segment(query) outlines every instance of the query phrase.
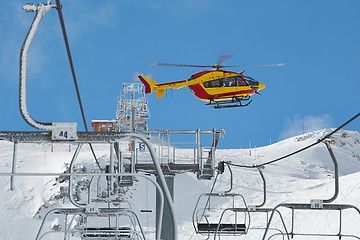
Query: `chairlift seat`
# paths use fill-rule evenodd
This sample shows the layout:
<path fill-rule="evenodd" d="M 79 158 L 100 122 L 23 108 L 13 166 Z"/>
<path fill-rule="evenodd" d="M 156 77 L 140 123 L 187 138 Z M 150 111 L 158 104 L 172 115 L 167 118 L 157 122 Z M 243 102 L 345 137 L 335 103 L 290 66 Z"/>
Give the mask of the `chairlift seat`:
<path fill-rule="evenodd" d="M 83 229 L 82 238 L 82 239 L 87 240 L 95 240 L 93 239 L 99 240 L 112 239 L 116 240 L 123 239 L 128 239 L 132 238 L 131 237 L 130 231 L 132 230 L 128 227 L 121 227 L 117 228 L 113 227 L 88 227 Z"/>
<path fill-rule="evenodd" d="M 119 179 L 119 186 L 122 187 L 129 187 L 133 185 L 134 181 L 133 176 L 120 176 Z"/>
<path fill-rule="evenodd" d="M 197 224 L 198 228 L 198 232 L 201 233 L 213 233 L 217 232 L 223 234 L 245 234 L 246 232 L 246 225 L 244 224 L 234 224 L 220 223 L 222 224 L 214 223 L 199 223 Z"/>

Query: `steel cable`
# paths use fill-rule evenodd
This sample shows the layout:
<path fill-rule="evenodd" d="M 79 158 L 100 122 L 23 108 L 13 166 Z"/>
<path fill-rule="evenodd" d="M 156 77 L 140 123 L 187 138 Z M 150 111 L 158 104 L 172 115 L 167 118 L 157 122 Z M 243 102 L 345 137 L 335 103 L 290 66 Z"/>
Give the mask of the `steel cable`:
<path fill-rule="evenodd" d="M 312 147 L 320 143 L 330 137 L 341 129 L 343 128 L 350 123 L 360 116 L 360 113 L 358 113 L 343 124 L 328 134 L 323 137 L 319 139 L 315 142 L 305 147 L 293 152 L 286 155 L 267 162 L 257 165 L 242 165 L 230 163 L 226 163 L 229 165 L 237 167 L 248 168 L 254 168 L 263 167 L 266 165 L 274 163 L 294 155 L 299 153 Z"/>
<path fill-rule="evenodd" d="M 62 13 L 62 7 L 60 1 L 61 0 L 56 0 L 56 4 L 60 22 L 61 27 L 65 44 L 66 49 L 69 62 L 71 70 L 73 80 L 76 92 L 79 105 L 85 130 L 88 133 L 88 129 L 87 125 L 84 111 L 81 99 L 80 92 L 78 85 L 74 66 L 70 49 L 70 47 L 66 31 L 64 20 Z M 95 154 L 95 152 L 91 143 L 89 143 L 89 145 L 97 165 L 101 171 L 102 170 L 103 170 L 100 165 Z"/>

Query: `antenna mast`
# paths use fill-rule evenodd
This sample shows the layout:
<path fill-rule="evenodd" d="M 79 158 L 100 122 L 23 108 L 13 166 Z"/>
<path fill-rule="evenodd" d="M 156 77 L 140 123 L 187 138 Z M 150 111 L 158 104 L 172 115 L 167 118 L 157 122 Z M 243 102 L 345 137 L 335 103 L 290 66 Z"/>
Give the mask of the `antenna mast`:
<path fill-rule="evenodd" d="M 122 89 L 118 98 L 116 116 L 115 125 L 116 131 L 128 132 L 135 132 L 144 130 L 148 130 L 148 120 L 150 116 L 147 99 L 142 84 L 138 83 L 122 83 Z"/>

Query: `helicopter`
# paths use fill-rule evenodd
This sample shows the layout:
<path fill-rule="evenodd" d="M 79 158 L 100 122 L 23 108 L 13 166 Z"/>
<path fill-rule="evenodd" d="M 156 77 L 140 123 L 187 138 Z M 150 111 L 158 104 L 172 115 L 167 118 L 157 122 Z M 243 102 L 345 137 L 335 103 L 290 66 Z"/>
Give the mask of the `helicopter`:
<path fill-rule="evenodd" d="M 188 87 L 197 98 L 204 101 L 209 105 L 215 108 L 246 107 L 252 102 L 251 96 L 255 94 L 261 94 L 258 92 L 265 88 L 265 84 L 256 80 L 251 77 L 244 75 L 244 71 L 238 72 L 223 70 L 221 68 L 239 67 L 241 66 L 225 66 L 220 63 L 229 56 L 226 55 L 221 58 L 223 60 L 213 65 L 174 64 L 170 63 L 155 63 L 154 66 L 170 66 L 185 67 L 208 68 L 213 68 L 210 70 L 206 70 L 193 74 L 189 79 L 164 83 L 158 83 L 154 80 L 148 78 L 142 74 L 138 76 L 138 77 L 145 86 L 145 93 L 156 92 L 156 98 L 162 98 L 168 88 L 175 89 L 186 87 Z M 285 64 L 263 64 L 261 65 L 253 65 L 256 66 L 281 66 Z"/>

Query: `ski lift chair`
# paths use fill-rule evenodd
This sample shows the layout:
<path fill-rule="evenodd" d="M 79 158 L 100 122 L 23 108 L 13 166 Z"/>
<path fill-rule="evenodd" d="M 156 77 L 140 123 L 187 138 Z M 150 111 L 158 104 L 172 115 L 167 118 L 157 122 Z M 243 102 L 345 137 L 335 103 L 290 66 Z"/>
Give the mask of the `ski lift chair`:
<path fill-rule="evenodd" d="M 240 215 L 236 210 L 234 212 L 236 204 L 240 203 L 244 206 L 247 206 L 244 198 L 241 194 L 229 193 L 207 193 L 205 194 L 201 194 L 198 199 L 193 213 L 193 225 L 196 232 L 197 233 L 210 236 L 211 235 L 235 235 L 246 234 L 247 230 L 246 224 L 249 220 L 249 215 L 244 212 Z M 220 207 L 228 202 L 230 197 L 232 203 L 230 208 L 224 207 Z M 205 207 L 199 207 L 200 203 L 205 203 Z"/>
<path fill-rule="evenodd" d="M 57 208 L 49 211 L 44 217 L 40 228 L 35 240 L 45 239 L 45 236 L 52 234 L 55 230 L 46 229 L 45 223 L 51 221 L 54 217 L 64 219 L 64 227 L 59 228 L 55 231 L 58 233 L 63 233 L 63 239 L 76 239 L 80 238 L 84 240 L 137 240 L 141 240 L 145 239 L 145 233 L 136 214 L 132 211 L 128 209 L 104 208 L 95 209 L 73 208 Z M 70 221 L 68 220 L 70 216 Z"/>

